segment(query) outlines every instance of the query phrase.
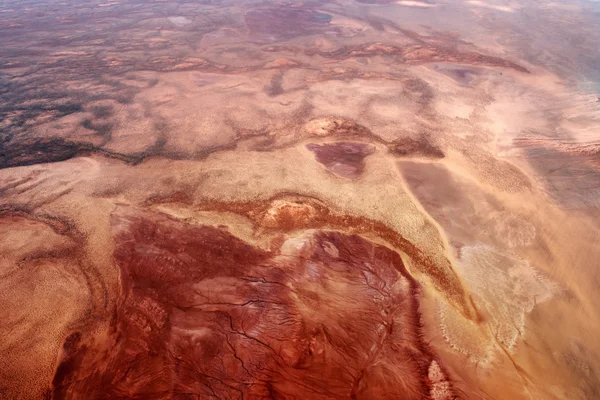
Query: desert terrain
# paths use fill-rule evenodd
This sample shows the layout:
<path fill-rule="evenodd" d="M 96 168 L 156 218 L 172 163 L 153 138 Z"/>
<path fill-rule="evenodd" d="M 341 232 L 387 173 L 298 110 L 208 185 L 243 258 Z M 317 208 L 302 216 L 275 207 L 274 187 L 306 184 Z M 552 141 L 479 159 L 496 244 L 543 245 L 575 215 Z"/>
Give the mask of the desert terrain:
<path fill-rule="evenodd" d="M 0 3 L 0 399 L 391 399 L 410 400 L 491 399 L 590 400 L 600 398 L 600 5 L 597 1 L 361 0 L 287 1 L 220 0 L 7 0 Z"/>

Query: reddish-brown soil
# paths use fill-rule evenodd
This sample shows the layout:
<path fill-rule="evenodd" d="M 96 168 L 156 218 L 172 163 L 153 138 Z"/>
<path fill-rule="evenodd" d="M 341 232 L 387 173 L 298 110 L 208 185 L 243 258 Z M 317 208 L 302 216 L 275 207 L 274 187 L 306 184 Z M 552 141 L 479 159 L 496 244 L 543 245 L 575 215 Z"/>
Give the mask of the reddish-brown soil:
<path fill-rule="evenodd" d="M 193 207 L 200 211 L 221 212 L 234 213 L 249 218 L 258 231 L 268 230 L 274 233 L 287 234 L 300 230 L 320 230 L 333 229 L 368 237 L 376 236 L 408 255 L 414 262 L 413 267 L 430 277 L 434 286 L 445 294 L 448 298 L 468 319 L 475 320 L 479 319 L 458 277 L 447 259 L 435 260 L 409 240 L 383 223 L 365 218 L 333 210 L 316 198 L 303 196 L 296 193 L 281 193 L 266 201 L 234 202 L 203 202 L 194 207 L 191 196 L 184 192 L 177 192 L 169 195 L 152 197 L 145 205 L 150 206 L 160 204 L 178 203 Z"/>
<path fill-rule="evenodd" d="M 325 231 L 306 231 L 303 236 L 289 239 L 275 252 L 267 252 L 242 241 L 221 228 L 187 225 L 158 214 L 121 208 L 112 217 L 112 227 L 116 242 L 115 256 L 121 272 L 121 300 L 114 315 L 110 332 L 85 341 L 79 333 L 72 334 L 64 344 L 63 357 L 54 380 L 54 398 L 119 398 L 322 399 L 329 398 L 400 399 L 452 398 L 452 388 L 430 350 L 421 338 L 417 283 L 407 272 L 398 253 L 357 236 Z"/>
<path fill-rule="evenodd" d="M 598 307 L 600 212 L 600 115 L 594 83 L 600 38 L 587 1 L 574 7 L 527 2 L 454 2 L 379 0 L 326 1 L 118 0 L 83 1 L 23 0 L 2 2 L 0 12 L 0 274 L 0 399 L 279 399 L 512 399 L 600 399 L 600 353 Z"/>

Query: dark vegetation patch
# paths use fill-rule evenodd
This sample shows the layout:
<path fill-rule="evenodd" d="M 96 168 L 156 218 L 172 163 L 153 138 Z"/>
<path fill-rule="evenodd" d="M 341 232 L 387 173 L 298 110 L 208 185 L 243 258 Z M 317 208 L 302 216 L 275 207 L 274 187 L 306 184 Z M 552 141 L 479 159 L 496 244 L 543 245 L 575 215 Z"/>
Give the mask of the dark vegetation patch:
<path fill-rule="evenodd" d="M 282 86 L 283 77 L 283 73 L 278 73 L 272 77 L 270 83 L 270 84 L 265 87 L 265 92 L 270 96 L 277 96 L 284 93 L 284 90 Z"/>
<path fill-rule="evenodd" d="M 413 99 L 419 106 L 424 107 L 430 105 L 435 95 L 434 91 L 430 85 L 425 81 L 418 78 L 410 79 L 404 82 L 404 90 L 402 94 L 407 97 Z"/>
<path fill-rule="evenodd" d="M 285 5 L 257 8 L 248 11 L 245 16 L 245 23 L 250 32 L 256 35 L 263 35 L 269 37 L 276 37 L 282 39 L 290 38 L 306 34 L 322 32 L 328 27 L 332 17 L 329 15 L 309 8 Z"/>
<path fill-rule="evenodd" d="M 112 126 L 109 121 L 115 111 L 110 106 L 102 105 L 89 106 L 103 100 L 109 100 L 124 104 L 132 104 L 140 90 L 154 85 L 159 81 L 155 78 L 141 78 L 138 71 L 163 71 L 204 68 L 218 73 L 221 67 L 197 59 L 193 62 L 186 58 L 205 33 L 227 24 L 241 25 L 240 21 L 235 22 L 231 14 L 216 10 L 207 11 L 197 15 L 186 29 L 184 41 L 174 38 L 162 48 L 156 48 L 155 36 L 147 33 L 166 25 L 165 15 L 177 15 L 179 5 L 175 3 L 152 4 L 142 0 L 133 0 L 104 8 L 92 7 L 87 2 L 69 2 L 68 8 L 50 0 L 23 0 L 8 8 L 0 16 L 0 132 L 0 147 L 2 151 L 2 167 L 65 159 L 93 148 L 90 144 L 82 144 L 67 140 L 48 138 L 40 141 L 31 134 L 33 128 L 56 121 L 70 114 L 90 111 L 94 117 L 82 122 L 83 126 L 101 136 L 105 143 L 109 141 Z M 125 84 L 122 78 L 136 80 L 136 85 Z M 35 153 L 28 156 L 22 153 L 27 149 Z M 210 1 L 203 4 L 219 3 Z"/>
<path fill-rule="evenodd" d="M 99 105 L 91 108 L 91 110 L 95 118 L 106 118 L 111 117 L 114 113 L 112 106 L 106 105 Z"/>
<path fill-rule="evenodd" d="M 82 122 L 82 126 L 87 129 L 96 132 L 100 136 L 101 136 L 107 140 L 111 139 L 110 138 L 110 134 L 113 128 L 113 124 L 109 122 L 100 122 L 96 120 L 86 119 Z"/>
<path fill-rule="evenodd" d="M 90 155 L 95 153 L 133 163 L 140 161 L 142 157 L 129 156 L 107 151 L 94 146 L 88 143 L 81 143 L 70 141 L 60 138 L 33 138 L 35 139 L 16 140 L 0 143 L 0 169 L 7 168 L 68 160 L 74 157 Z"/>

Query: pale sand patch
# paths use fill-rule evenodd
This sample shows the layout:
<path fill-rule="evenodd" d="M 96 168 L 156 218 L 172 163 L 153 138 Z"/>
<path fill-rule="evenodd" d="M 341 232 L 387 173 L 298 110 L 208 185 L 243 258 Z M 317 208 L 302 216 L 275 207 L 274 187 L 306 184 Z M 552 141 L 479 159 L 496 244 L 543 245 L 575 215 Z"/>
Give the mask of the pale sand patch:
<path fill-rule="evenodd" d="M 396 4 L 398 4 L 402 6 L 412 7 L 431 8 L 439 6 L 437 5 L 439 4 L 434 4 L 417 1 L 397 1 Z"/>
<path fill-rule="evenodd" d="M 468 3 L 468 4 L 479 7 L 487 8 L 499 11 L 507 12 L 511 13 L 515 11 L 514 8 L 507 6 L 503 6 L 486 3 L 478 0 L 471 0 L 466 2 Z"/>
<path fill-rule="evenodd" d="M 171 16 L 166 18 L 175 25 L 179 27 L 181 27 L 190 24 L 192 21 L 189 19 L 185 17 L 181 16 Z"/>

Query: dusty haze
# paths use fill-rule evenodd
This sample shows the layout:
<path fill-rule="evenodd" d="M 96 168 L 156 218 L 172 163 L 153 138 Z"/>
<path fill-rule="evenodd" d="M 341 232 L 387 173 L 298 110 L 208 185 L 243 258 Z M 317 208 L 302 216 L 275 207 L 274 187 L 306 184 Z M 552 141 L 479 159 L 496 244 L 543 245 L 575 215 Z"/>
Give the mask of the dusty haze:
<path fill-rule="evenodd" d="M 298 1 L 7 0 L 0 4 L 0 399 L 391 399 L 410 400 L 491 399 L 590 400 L 600 398 L 600 53 L 600 4 L 596 1 L 424 1 L 364 0 Z"/>

